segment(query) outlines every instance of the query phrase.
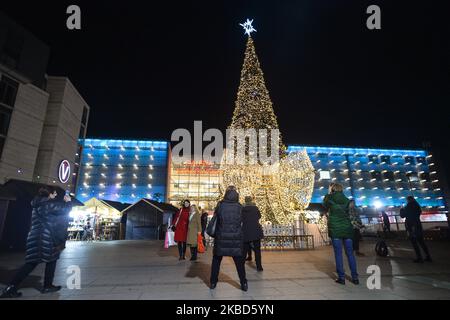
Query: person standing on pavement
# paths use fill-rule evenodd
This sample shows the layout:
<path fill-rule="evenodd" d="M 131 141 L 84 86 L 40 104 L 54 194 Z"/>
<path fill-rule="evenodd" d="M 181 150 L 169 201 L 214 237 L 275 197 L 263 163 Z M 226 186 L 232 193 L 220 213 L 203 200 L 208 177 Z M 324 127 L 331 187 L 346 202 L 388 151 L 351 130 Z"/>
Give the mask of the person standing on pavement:
<path fill-rule="evenodd" d="M 390 233 L 390 222 L 389 217 L 385 211 L 382 211 L 383 230 L 386 233 Z"/>
<path fill-rule="evenodd" d="M 188 224 L 187 243 L 190 247 L 191 257 L 190 261 L 196 261 L 198 254 L 198 235 L 200 235 L 202 231 L 201 216 L 199 211 L 196 205 L 192 205 L 190 208 L 189 220 Z"/>
<path fill-rule="evenodd" d="M 229 186 L 226 191 L 223 200 L 219 202 L 215 210 L 216 222 L 214 244 L 212 265 L 211 268 L 210 288 L 215 289 L 217 285 L 221 262 L 224 256 L 229 256 L 233 258 L 239 277 L 242 291 L 248 291 L 248 286 L 245 269 L 245 259 L 243 245 L 242 216 L 242 207 L 239 201 L 239 195 L 234 186 Z"/>
<path fill-rule="evenodd" d="M 174 232 L 174 239 L 178 246 L 179 256 L 179 260 L 185 260 L 186 246 L 188 226 L 189 217 L 190 213 L 190 201 L 188 200 L 183 201 L 183 206 L 175 216 L 174 221 L 172 228 Z"/>
<path fill-rule="evenodd" d="M 262 227 L 259 221 L 261 218 L 261 214 L 258 208 L 250 195 L 245 198 L 245 205 L 242 210 L 242 216 L 243 226 L 242 224 L 244 239 L 244 257 L 246 257 L 251 251 L 253 249 L 255 253 L 255 257 L 257 269 L 258 272 L 264 271 L 263 270 L 261 259 L 261 240 L 264 236 L 263 232 Z"/>
<path fill-rule="evenodd" d="M 400 209 L 400 216 L 405 219 L 405 227 L 408 233 L 409 238 L 412 244 L 416 254 L 416 259 L 413 261 L 416 263 L 422 263 L 424 262 L 419 246 L 421 247 L 424 252 L 426 256 L 425 261 L 432 262 L 431 256 L 427 247 L 424 240 L 422 224 L 421 225 L 420 216 L 422 212 L 420 205 L 413 196 L 407 196 L 407 203 L 405 207 Z"/>
<path fill-rule="evenodd" d="M 349 205 L 349 211 L 351 222 L 353 226 L 354 233 L 353 244 L 353 251 L 354 249 L 356 255 L 359 256 L 364 256 L 364 254 L 360 252 L 360 240 L 362 239 L 361 230 L 364 226 L 360 218 L 359 212 L 355 204 L 355 200 L 350 200 Z"/>
<path fill-rule="evenodd" d="M 60 201 L 56 200 L 57 194 L 56 190 L 45 187 L 40 189 L 38 194 L 31 202 L 32 209 L 31 228 L 27 238 L 25 264 L 21 267 L 7 287 L 3 291 L 0 298 L 18 298 L 23 294 L 16 289 L 30 273 L 41 263 L 45 263 L 45 275 L 43 288 L 40 293 L 49 293 L 59 291 L 62 286 L 54 286 L 53 281 L 56 268 L 56 264 L 62 250 L 61 243 L 57 236 L 65 231 L 59 230 L 57 220 L 58 215 L 67 214 L 71 208 L 71 198 L 68 194 L 64 196 L 64 201 Z"/>
<path fill-rule="evenodd" d="M 336 268 L 338 278 L 335 282 L 344 285 L 345 285 L 345 273 L 343 263 L 342 248 L 342 244 L 344 244 L 345 253 L 346 253 L 351 271 L 352 281 L 355 284 L 359 284 L 356 260 L 353 251 L 353 244 L 354 232 L 349 213 L 349 199 L 343 194 L 343 186 L 336 183 L 330 184 L 329 193 L 325 196 L 323 204 L 325 208 L 329 210 L 328 223 L 328 227 L 329 235 L 332 241 L 335 256 Z"/>
<path fill-rule="evenodd" d="M 205 233 L 208 221 L 208 213 L 205 211 L 199 210 L 202 212 L 201 217 L 201 222 L 202 230 L 201 235 L 202 233 L 202 238 L 203 244 L 206 250 L 206 242 Z M 199 208 L 200 210 L 200 207 Z"/>

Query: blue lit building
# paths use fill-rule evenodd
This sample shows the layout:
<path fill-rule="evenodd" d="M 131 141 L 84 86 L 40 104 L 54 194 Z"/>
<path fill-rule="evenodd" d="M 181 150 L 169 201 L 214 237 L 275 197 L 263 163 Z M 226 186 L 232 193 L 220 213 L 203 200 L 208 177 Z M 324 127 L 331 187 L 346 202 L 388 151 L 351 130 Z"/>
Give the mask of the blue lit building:
<path fill-rule="evenodd" d="M 86 139 L 80 142 L 83 146 L 80 170 L 77 185 L 77 197 L 84 201 L 94 197 L 105 200 L 134 203 L 143 198 L 169 202 L 179 206 L 179 194 L 183 190 L 182 199 L 187 198 L 207 209 L 212 209 L 217 200 L 220 173 L 212 173 L 205 169 L 192 171 L 192 165 L 188 165 L 184 170 L 172 165 L 170 159 L 170 144 L 166 141 L 147 141 L 96 139 Z M 306 149 L 316 172 L 312 204 L 321 204 L 330 183 L 335 182 L 343 185 L 347 196 L 355 200 L 357 206 L 370 210 L 381 208 L 395 214 L 406 201 L 406 196 L 413 195 L 425 210 L 442 215 L 448 209 L 438 174 L 438 170 L 432 155 L 423 150 L 404 150 L 363 148 L 300 146 L 288 146 L 288 152 Z"/>
<path fill-rule="evenodd" d="M 105 200 L 117 201 L 127 203 L 134 203 L 142 198 L 146 198 L 158 201 L 165 201 L 167 197 L 166 187 L 167 183 L 169 144 L 164 141 L 147 141 L 100 139 L 85 139 L 80 141 L 82 145 L 82 153 L 80 169 L 77 185 L 77 196 L 80 200 L 85 201 L 93 197 Z"/>
<path fill-rule="evenodd" d="M 316 171 L 315 183 L 312 203 L 321 203 L 328 190 L 329 183 L 335 182 L 343 185 L 347 196 L 355 200 L 357 206 L 365 208 L 377 208 L 381 207 L 393 210 L 405 204 L 407 196 L 413 195 L 422 207 L 438 211 L 446 211 L 446 205 L 436 170 L 434 160 L 432 155 L 423 150 L 402 150 L 329 147 L 295 146 L 288 146 L 288 152 L 306 149 Z"/>

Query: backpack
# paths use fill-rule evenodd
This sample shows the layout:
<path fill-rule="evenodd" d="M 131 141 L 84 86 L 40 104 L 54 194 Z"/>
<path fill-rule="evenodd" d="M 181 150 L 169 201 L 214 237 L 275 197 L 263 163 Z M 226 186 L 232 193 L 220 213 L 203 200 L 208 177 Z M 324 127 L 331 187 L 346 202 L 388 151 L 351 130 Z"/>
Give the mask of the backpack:
<path fill-rule="evenodd" d="M 386 243 L 384 240 L 380 240 L 376 243 L 375 250 L 376 254 L 381 257 L 386 257 L 388 254 L 388 248 Z"/>

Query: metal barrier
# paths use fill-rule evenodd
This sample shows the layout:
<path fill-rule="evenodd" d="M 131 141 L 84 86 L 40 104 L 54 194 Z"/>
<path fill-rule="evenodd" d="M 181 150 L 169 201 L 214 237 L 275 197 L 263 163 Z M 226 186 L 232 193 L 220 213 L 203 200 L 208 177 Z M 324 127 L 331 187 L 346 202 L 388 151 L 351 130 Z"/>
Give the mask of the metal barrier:
<path fill-rule="evenodd" d="M 261 242 L 261 248 L 264 250 L 310 250 L 314 249 L 314 235 L 269 235 L 264 237 Z"/>

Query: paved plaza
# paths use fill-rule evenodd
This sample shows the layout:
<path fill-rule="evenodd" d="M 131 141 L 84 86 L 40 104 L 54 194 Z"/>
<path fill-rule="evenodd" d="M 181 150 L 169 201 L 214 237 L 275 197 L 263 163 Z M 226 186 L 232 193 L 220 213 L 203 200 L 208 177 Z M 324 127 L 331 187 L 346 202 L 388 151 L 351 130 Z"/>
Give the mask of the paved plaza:
<path fill-rule="evenodd" d="M 374 255 L 374 240 L 367 239 L 361 243 L 362 249 L 366 256 L 357 258 L 361 284 L 356 286 L 349 282 L 344 286 L 334 283 L 334 262 L 331 247 L 324 247 L 309 251 L 277 251 L 263 252 L 264 271 L 259 273 L 253 263 L 247 263 L 248 292 L 241 292 L 233 262 L 229 257 L 223 260 L 219 284 L 215 290 L 209 290 L 211 250 L 201 255 L 198 262 L 177 261 L 177 248 L 164 249 L 160 241 L 122 241 L 86 243 L 82 242 L 70 242 L 58 262 L 55 283 L 64 286 L 60 292 L 48 295 L 41 295 L 38 290 L 41 285 L 43 270 L 43 265 L 39 266 L 22 285 L 23 299 L 80 299 L 93 300 L 116 299 L 162 299 L 179 300 L 216 299 L 264 300 L 269 299 L 316 299 L 351 300 L 368 299 L 372 300 L 387 299 L 450 299 L 450 242 L 428 242 L 434 259 L 434 263 L 412 264 L 413 252 L 407 241 L 390 241 L 391 257 L 379 258 Z M 23 261 L 23 254 L 0 254 L 0 282 L 3 287 Z M 381 289 L 369 290 L 366 285 L 368 275 L 366 271 L 368 266 L 375 264 L 381 268 Z M 81 290 L 70 290 L 65 286 L 68 275 L 67 268 L 77 264 L 81 270 Z"/>

